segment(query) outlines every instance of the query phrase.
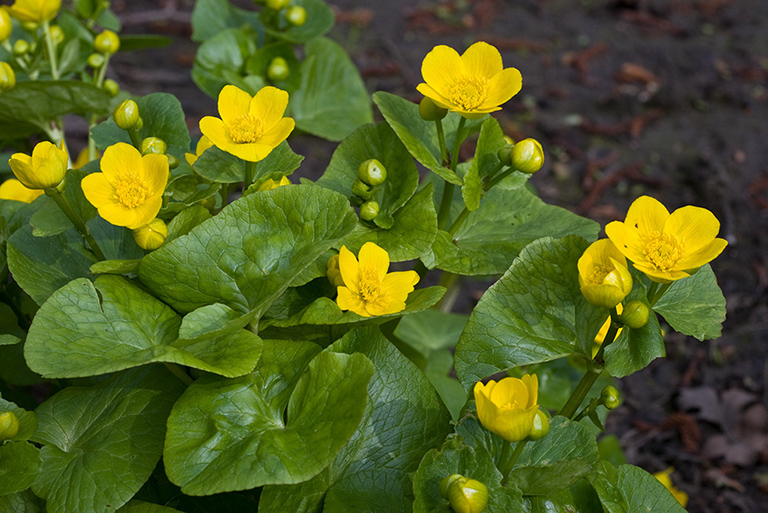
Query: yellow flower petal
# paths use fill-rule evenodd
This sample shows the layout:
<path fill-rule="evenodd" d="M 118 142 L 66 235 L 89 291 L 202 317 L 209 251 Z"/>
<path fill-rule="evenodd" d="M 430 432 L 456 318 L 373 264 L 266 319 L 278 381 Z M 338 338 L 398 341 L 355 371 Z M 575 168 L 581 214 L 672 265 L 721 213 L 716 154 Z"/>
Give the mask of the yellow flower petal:
<path fill-rule="evenodd" d="M 516 378 L 505 378 L 498 382 L 497 386 L 494 388 L 489 396 L 492 402 L 498 406 L 502 406 L 506 404 L 510 404 L 517 408 L 523 408 L 528 406 L 528 398 L 529 394 L 528 389 L 524 382 L 520 379 Z"/>
<path fill-rule="evenodd" d="M 725 239 L 719 238 L 715 238 L 712 242 L 706 245 L 695 252 L 687 255 L 678 262 L 678 266 L 682 269 L 689 270 L 697 269 L 700 267 L 716 258 L 727 247 L 728 243 Z"/>
<path fill-rule="evenodd" d="M 620 221 L 613 221 L 604 228 L 608 237 L 625 257 L 636 263 L 645 259 L 645 245 L 640 235 L 639 231 Z"/>
<path fill-rule="evenodd" d="M 295 121 L 291 118 L 282 118 L 275 123 L 270 130 L 265 133 L 260 140 L 259 143 L 269 148 L 267 154 L 285 140 L 286 140 L 295 127 Z"/>
<path fill-rule="evenodd" d="M 165 155 L 155 154 L 147 154 L 142 157 L 142 166 L 145 182 L 149 190 L 150 196 L 162 196 L 166 186 L 169 176 L 169 168 L 168 159 Z"/>
<path fill-rule="evenodd" d="M 488 96 L 481 106 L 484 108 L 496 107 L 508 101 L 521 90 L 522 84 L 522 74 L 515 68 L 508 68 L 501 71 L 489 80 L 488 87 Z"/>
<path fill-rule="evenodd" d="M 113 183 L 125 174 L 131 174 L 143 169 L 142 157 L 139 151 L 134 147 L 126 143 L 116 143 L 105 150 L 100 164 L 102 172 L 108 181 Z"/>
<path fill-rule="evenodd" d="M 27 188 L 18 179 L 8 179 L 0 185 L 0 199 L 19 201 L 26 203 L 30 203 L 44 193 L 43 190 L 35 189 L 35 190 Z"/>
<path fill-rule="evenodd" d="M 686 252 L 694 252 L 711 243 L 718 233 L 720 228 L 720 224 L 716 217 L 708 210 L 694 206 L 685 206 L 674 211 L 667 220 L 664 227 L 664 232 L 672 234 L 684 243 Z"/>
<path fill-rule="evenodd" d="M 530 433 L 533 427 L 534 418 L 539 407 L 537 406 L 527 409 L 517 409 L 506 412 L 498 416 L 488 429 L 510 441 L 519 441 L 527 437 Z"/>
<path fill-rule="evenodd" d="M 422 83 L 417 86 L 417 91 L 424 95 L 426 97 L 432 99 L 435 104 L 442 108 L 449 109 L 451 108 L 451 102 L 446 98 L 426 83 Z"/>
<path fill-rule="evenodd" d="M 530 408 L 534 405 L 538 404 L 538 378 L 536 374 L 531 375 L 527 374 L 520 379 L 526 386 L 528 390 L 529 396 L 529 401 L 527 406 Z"/>
<path fill-rule="evenodd" d="M 247 112 L 261 120 L 265 128 L 265 132 L 269 131 L 282 119 L 289 100 L 289 96 L 287 92 L 271 86 L 267 86 L 258 91 L 251 101 Z M 290 129 L 281 140 L 278 143 L 285 139 L 290 132 Z M 284 118 L 289 120 L 293 122 L 291 118 Z"/>
<path fill-rule="evenodd" d="M 337 304 L 340 309 L 345 310 L 349 310 L 362 316 L 367 317 L 371 316 L 366 309 L 365 304 L 360 298 L 359 294 L 352 292 L 346 287 L 337 287 Z"/>
<path fill-rule="evenodd" d="M 360 279 L 359 274 L 359 266 L 358 261 L 354 254 L 345 247 L 347 246 L 342 246 L 339 255 L 339 268 L 342 279 L 346 287 L 354 294 L 359 294 L 358 284 Z"/>
<path fill-rule="evenodd" d="M 220 92 L 218 98 L 218 108 L 219 114 L 224 123 L 228 125 L 235 122 L 240 116 L 249 112 L 250 104 L 252 99 L 251 95 L 235 86 L 231 85 L 226 85 Z"/>
<path fill-rule="evenodd" d="M 450 90 L 456 78 L 465 73 L 464 62 L 457 52 L 453 48 L 443 45 L 438 45 L 431 50 L 423 60 L 421 70 L 424 81 L 442 97 L 447 98 L 450 94 Z"/>
<path fill-rule="evenodd" d="M 662 232 L 666 221 L 669 216 L 668 210 L 657 200 L 648 196 L 642 196 L 633 202 L 628 211 L 624 223 L 630 227 L 638 230 L 640 235 L 642 236 L 650 232 Z"/>
<path fill-rule="evenodd" d="M 500 52 L 493 46 L 485 42 L 480 41 L 472 45 L 462 54 L 461 59 L 467 74 L 491 79 L 495 75 L 503 70 L 502 58 Z"/>
<path fill-rule="evenodd" d="M 210 116 L 206 116 L 200 120 L 199 125 L 201 132 L 210 140 L 212 144 L 220 148 L 227 144 L 232 145 L 236 144 L 232 138 L 225 124 L 221 119 Z"/>
<path fill-rule="evenodd" d="M 104 173 L 93 173 L 84 177 L 81 182 L 81 187 L 86 198 L 92 205 L 99 205 L 109 203 L 114 200 L 115 188 L 109 181 Z"/>
<path fill-rule="evenodd" d="M 366 242 L 361 248 L 359 252 L 359 259 L 362 268 L 363 264 L 367 269 L 374 269 L 376 275 L 382 278 L 386 275 L 389 267 L 390 261 L 388 254 L 385 250 L 374 243 L 370 242 Z"/>

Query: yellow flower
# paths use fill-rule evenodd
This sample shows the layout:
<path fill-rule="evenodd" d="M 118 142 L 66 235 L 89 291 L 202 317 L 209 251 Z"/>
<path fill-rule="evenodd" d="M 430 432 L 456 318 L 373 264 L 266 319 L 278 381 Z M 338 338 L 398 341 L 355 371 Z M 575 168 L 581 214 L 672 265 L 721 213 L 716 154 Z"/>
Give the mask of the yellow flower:
<path fill-rule="evenodd" d="M 386 251 L 372 242 L 367 242 L 361 248 L 359 254 L 359 262 L 346 247 L 342 246 L 339 256 L 339 269 L 344 285 L 337 287 L 337 304 L 341 310 L 350 310 L 365 317 L 396 313 L 405 309 L 406 298 L 419 280 L 418 272 L 410 271 L 387 273 L 390 261 Z"/>
<path fill-rule="evenodd" d="M 653 476 L 659 480 L 671 493 L 680 504 L 682 507 L 686 507 L 688 500 L 688 494 L 674 487 L 671 480 L 670 475 L 674 470 L 671 466 L 663 471 L 654 473 Z"/>
<path fill-rule="evenodd" d="M 501 55 L 496 48 L 484 42 L 477 42 L 468 48 L 461 56 L 452 48 L 442 45 L 437 46 L 427 54 L 422 64 L 422 75 L 425 82 L 418 85 L 417 90 L 432 100 L 439 106 L 459 113 L 466 118 L 472 119 L 479 118 L 490 112 L 500 110 L 500 106 L 521 90 L 522 78 L 520 72 L 514 68 L 503 68 Z"/>
<path fill-rule="evenodd" d="M 213 144 L 209 138 L 204 135 L 200 138 L 197 144 L 195 153 L 185 153 L 185 157 L 190 166 L 193 166 L 196 161 L 205 151 L 213 146 Z"/>
<path fill-rule="evenodd" d="M 294 119 L 283 117 L 289 98 L 288 92 L 269 86 L 262 88 L 253 98 L 246 92 L 232 85 L 227 85 L 221 91 L 218 98 L 218 109 L 221 119 L 210 116 L 204 117 L 200 122 L 200 129 L 217 147 L 246 161 L 255 162 L 262 160 L 277 146 L 288 137 L 295 125 Z"/>
<path fill-rule="evenodd" d="M 21 153 L 13 154 L 9 161 L 11 167 L 17 179 L 26 187 L 30 189 L 46 189 L 58 186 L 64 179 L 68 163 L 68 156 L 64 148 L 64 142 L 58 147 L 46 140 L 36 145 L 31 156 Z"/>
<path fill-rule="evenodd" d="M 633 281 L 627 266 L 626 259 L 609 239 L 601 239 L 591 244 L 585 251 L 578 261 L 579 281 L 582 294 L 590 303 L 608 308 L 612 308 L 622 301 L 632 289 Z"/>
<path fill-rule="evenodd" d="M 727 245 L 727 240 L 716 238 L 720 224 L 716 217 L 709 211 L 703 208 L 692 206 L 686 206 L 676 210 L 670 215 L 666 208 L 658 201 L 648 196 L 642 196 L 631 205 L 624 222 L 616 221 L 609 223 L 605 229 L 608 236 L 624 256 L 631 260 L 636 268 L 644 273 L 654 282 L 665 283 L 687 277 L 700 267 L 717 257 Z"/>
<path fill-rule="evenodd" d="M 45 21 L 49 21 L 55 18 L 61 6 L 61 0 L 15 0 L 14 4 L 9 7 L 11 15 L 21 22 L 31 22 L 40 23 Z"/>
<path fill-rule="evenodd" d="M 30 189 L 26 187 L 17 179 L 10 179 L 0 184 L 0 199 L 20 201 L 26 203 L 30 203 L 45 192 L 41 190 L 37 189 Z"/>
<path fill-rule="evenodd" d="M 284 176 L 278 181 L 272 179 L 268 179 L 264 182 L 259 185 L 257 189 L 259 191 L 266 191 L 271 190 L 278 187 L 291 184 L 290 180 Z"/>
<path fill-rule="evenodd" d="M 162 204 L 162 196 L 170 173 L 166 155 L 150 154 L 142 156 L 136 148 L 126 143 L 118 143 L 106 149 L 100 163 L 102 173 L 94 173 L 83 178 L 81 185 L 85 196 L 98 210 L 100 216 L 115 226 L 125 226 L 134 230 L 150 223 L 156 216 Z"/>
<path fill-rule="evenodd" d="M 474 394 L 478 416 L 481 423 L 485 428 L 511 442 L 524 440 L 530 433 L 533 427 L 534 419 L 539 408 L 537 403 L 538 395 L 538 379 L 535 374 L 531 375 L 526 374 L 521 379 L 509 377 L 502 379 L 498 383 L 492 380 L 485 385 L 479 381 L 474 388 Z"/>

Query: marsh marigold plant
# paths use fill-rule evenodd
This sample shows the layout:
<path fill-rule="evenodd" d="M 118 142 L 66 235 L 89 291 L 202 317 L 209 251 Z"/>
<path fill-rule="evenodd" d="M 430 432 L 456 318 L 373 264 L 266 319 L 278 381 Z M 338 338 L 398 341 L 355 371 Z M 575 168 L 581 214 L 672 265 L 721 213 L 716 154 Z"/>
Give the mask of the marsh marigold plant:
<path fill-rule="evenodd" d="M 648 196 L 643 196 L 632 202 L 624 222 L 616 221 L 609 223 L 605 229 L 607 235 L 622 254 L 632 261 L 635 267 L 644 273 L 652 280 L 659 283 L 666 283 L 687 277 L 700 267 L 717 257 L 727 245 L 727 241 L 717 237 L 720 225 L 716 217 L 709 211 L 703 208 L 692 206 L 686 206 L 675 210 L 672 214 L 657 200 Z"/>
<path fill-rule="evenodd" d="M 500 106 L 521 90 L 522 78 L 520 72 L 514 68 L 503 68 L 501 55 L 496 48 L 486 42 L 478 42 L 470 46 L 461 56 L 453 48 L 443 45 L 437 46 L 427 54 L 422 64 L 422 75 L 425 82 L 418 85 L 417 90 L 441 107 L 457 112 L 468 119 L 479 118 L 490 112 L 500 110 Z"/>
<path fill-rule="evenodd" d="M 13 154 L 8 162 L 17 179 L 28 189 L 49 189 L 57 186 L 64 180 L 69 160 L 62 141 L 60 148 L 48 141 L 42 141 L 35 146 L 31 156 L 21 153 Z"/>
<path fill-rule="evenodd" d="M 491 379 L 486 385 L 479 381 L 474 388 L 474 394 L 478 416 L 481 423 L 488 430 L 511 442 L 523 440 L 529 435 L 533 427 L 534 418 L 539 408 L 538 403 L 538 379 L 535 374 L 531 375 L 526 374 L 521 379 L 510 377 L 505 378 L 497 382 Z"/>

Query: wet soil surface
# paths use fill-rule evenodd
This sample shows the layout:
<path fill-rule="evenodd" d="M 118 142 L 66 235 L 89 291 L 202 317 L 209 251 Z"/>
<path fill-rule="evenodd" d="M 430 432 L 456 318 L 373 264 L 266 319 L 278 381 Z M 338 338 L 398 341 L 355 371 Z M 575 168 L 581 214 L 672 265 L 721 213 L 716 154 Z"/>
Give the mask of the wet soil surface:
<path fill-rule="evenodd" d="M 643 193 L 659 198 L 670 210 L 690 204 L 709 208 L 722 222 L 720 234 L 730 245 L 713 265 L 727 300 L 728 315 L 721 339 L 705 342 L 674 334 L 667 336 L 667 356 L 620 383 L 626 401 L 609 417 L 608 430 L 618 436 L 629 461 L 653 472 L 674 466 L 673 482 L 690 495 L 691 512 L 768 512 L 768 410 L 766 361 L 768 354 L 768 10 L 765 0 L 461 0 L 442 2 L 427 0 L 334 0 L 338 23 L 329 36 L 345 47 L 363 74 L 370 91 L 387 90 L 417 101 L 421 59 L 438 43 L 462 50 L 476 40 L 486 40 L 501 49 L 505 65 L 519 68 L 524 78 L 522 90 L 497 116 L 506 132 L 515 139 L 533 136 L 542 142 L 548 158 L 545 168 L 532 179 L 543 199 L 603 223 L 623 218 L 629 204 Z M 200 117 L 216 113 L 215 101 L 201 93 L 189 78 L 196 45 L 189 40 L 192 0 L 113 0 L 127 33 L 156 33 L 174 36 L 174 43 L 165 49 L 117 55 L 111 74 L 125 89 L 137 94 L 164 91 L 175 94 L 183 104 L 194 137 Z M 321 175 L 336 145 L 303 136 L 292 138 L 293 149 L 307 157 L 299 172 L 308 177 Z M 469 309 L 487 282 L 468 286 L 465 301 Z"/>

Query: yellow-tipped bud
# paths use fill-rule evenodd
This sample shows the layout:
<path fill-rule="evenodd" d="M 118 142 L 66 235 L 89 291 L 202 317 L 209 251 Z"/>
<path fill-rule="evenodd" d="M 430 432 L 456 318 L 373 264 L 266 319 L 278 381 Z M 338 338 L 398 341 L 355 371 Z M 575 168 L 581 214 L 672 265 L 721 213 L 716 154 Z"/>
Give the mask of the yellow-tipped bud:
<path fill-rule="evenodd" d="M 290 2 L 290 0 L 266 0 L 265 5 L 270 9 L 278 11 L 286 7 Z"/>
<path fill-rule="evenodd" d="M 125 100 L 117 107 L 113 113 L 113 118 L 118 127 L 124 130 L 138 130 L 143 123 L 141 120 L 139 112 L 139 108 L 136 102 L 132 100 Z"/>
<path fill-rule="evenodd" d="M 87 63 L 91 68 L 100 68 L 105 64 L 105 59 L 103 55 L 99 53 L 93 53 L 88 56 Z"/>
<path fill-rule="evenodd" d="M 167 150 L 167 143 L 161 139 L 156 137 L 148 137 L 143 139 L 140 145 L 140 150 L 142 155 L 151 154 L 157 154 L 164 155 Z"/>
<path fill-rule="evenodd" d="M 453 480 L 448 489 L 448 499 L 453 510 L 457 513 L 481 513 L 486 507 L 488 503 L 488 489 L 483 483 L 474 479 L 469 479 L 461 476 L 460 478 Z"/>
<path fill-rule="evenodd" d="M 373 187 L 380 185 L 386 181 L 387 175 L 387 171 L 383 164 L 376 159 L 369 159 L 361 163 L 358 169 L 358 178 L 363 182 Z"/>
<path fill-rule="evenodd" d="M 61 27 L 57 25 L 52 25 L 49 30 L 52 41 L 57 45 L 63 42 L 65 38 L 65 34 Z"/>
<path fill-rule="evenodd" d="M 616 408 L 620 405 L 620 398 L 618 389 L 612 385 L 608 385 L 601 391 L 600 401 L 607 409 L 612 410 Z"/>
<path fill-rule="evenodd" d="M 533 428 L 528 436 L 528 440 L 535 441 L 540 439 L 547 435 L 550 427 L 550 423 L 546 413 L 541 410 L 538 410 L 534 418 L 533 423 Z"/>
<path fill-rule="evenodd" d="M 429 96 L 422 99 L 419 105 L 419 111 L 420 117 L 426 121 L 438 121 L 443 119 L 447 114 L 448 110 L 438 106 Z"/>
<path fill-rule="evenodd" d="M 16 84 L 16 80 L 15 73 L 11 67 L 7 62 L 0 62 L 0 92 L 5 92 L 10 90 L 14 88 Z"/>
<path fill-rule="evenodd" d="M 119 85 L 115 80 L 111 79 L 106 79 L 103 84 L 103 88 L 113 97 L 117 95 L 119 91 Z"/>
<path fill-rule="evenodd" d="M 110 30 L 106 30 L 96 36 L 94 43 L 94 47 L 98 53 L 110 56 L 117 52 L 120 47 L 120 40 L 118 35 L 114 32 Z"/>
<path fill-rule="evenodd" d="M 13 439 L 18 433 L 20 425 L 18 418 L 14 412 L 8 411 L 0 413 L 0 441 Z"/>
<path fill-rule="evenodd" d="M 278 187 L 291 184 L 290 180 L 284 176 L 278 181 L 273 179 L 267 179 L 265 182 L 261 183 L 257 189 L 257 191 L 266 191 L 274 189 Z"/>
<path fill-rule="evenodd" d="M 290 74 L 290 69 L 286 60 L 282 57 L 279 56 L 272 59 L 267 69 L 267 75 L 270 81 L 275 82 L 283 81 L 289 78 Z"/>
<path fill-rule="evenodd" d="M 30 51 L 30 46 L 28 42 L 22 39 L 18 39 L 18 40 L 14 42 L 13 48 L 12 50 L 15 57 L 20 57 L 26 54 Z"/>
<path fill-rule="evenodd" d="M 329 281 L 333 287 L 340 287 L 344 286 L 344 282 L 342 278 L 340 273 L 339 262 L 339 255 L 334 255 L 327 261 L 327 270 L 326 275 Z"/>
<path fill-rule="evenodd" d="M 369 200 L 362 204 L 360 208 L 360 218 L 366 221 L 371 221 L 376 218 L 379 212 L 380 208 L 379 203 L 373 200 Z"/>
<path fill-rule="evenodd" d="M 648 321 L 650 313 L 649 309 L 645 304 L 640 301 L 635 300 L 628 303 L 618 319 L 625 325 L 633 329 L 638 329 L 644 326 Z"/>
<path fill-rule="evenodd" d="M 306 21 L 307 15 L 306 8 L 299 6 L 290 6 L 286 11 L 286 18 L 288 22 L 292 25 L 297 26 L 302 26 Z"/>
<path fill-rule="evenodd" d="M 150 223 L 139 228 L 133 231 L 134 238 L 138 246 L 146 250 L 154 250 L 162 246 L 168 234 L 168 228 L 164 221 L 158 218 L 154 218 Z"/>
<path fill-rule="evenodd" d="M 534 139 L 529 138 L 521 141 L 514 145 L 511 152 L 512 166 L 519 171 L 529 174 L 533 174 L 543 166 L 544 160 L 544 153 L 541 144 Z"/>

